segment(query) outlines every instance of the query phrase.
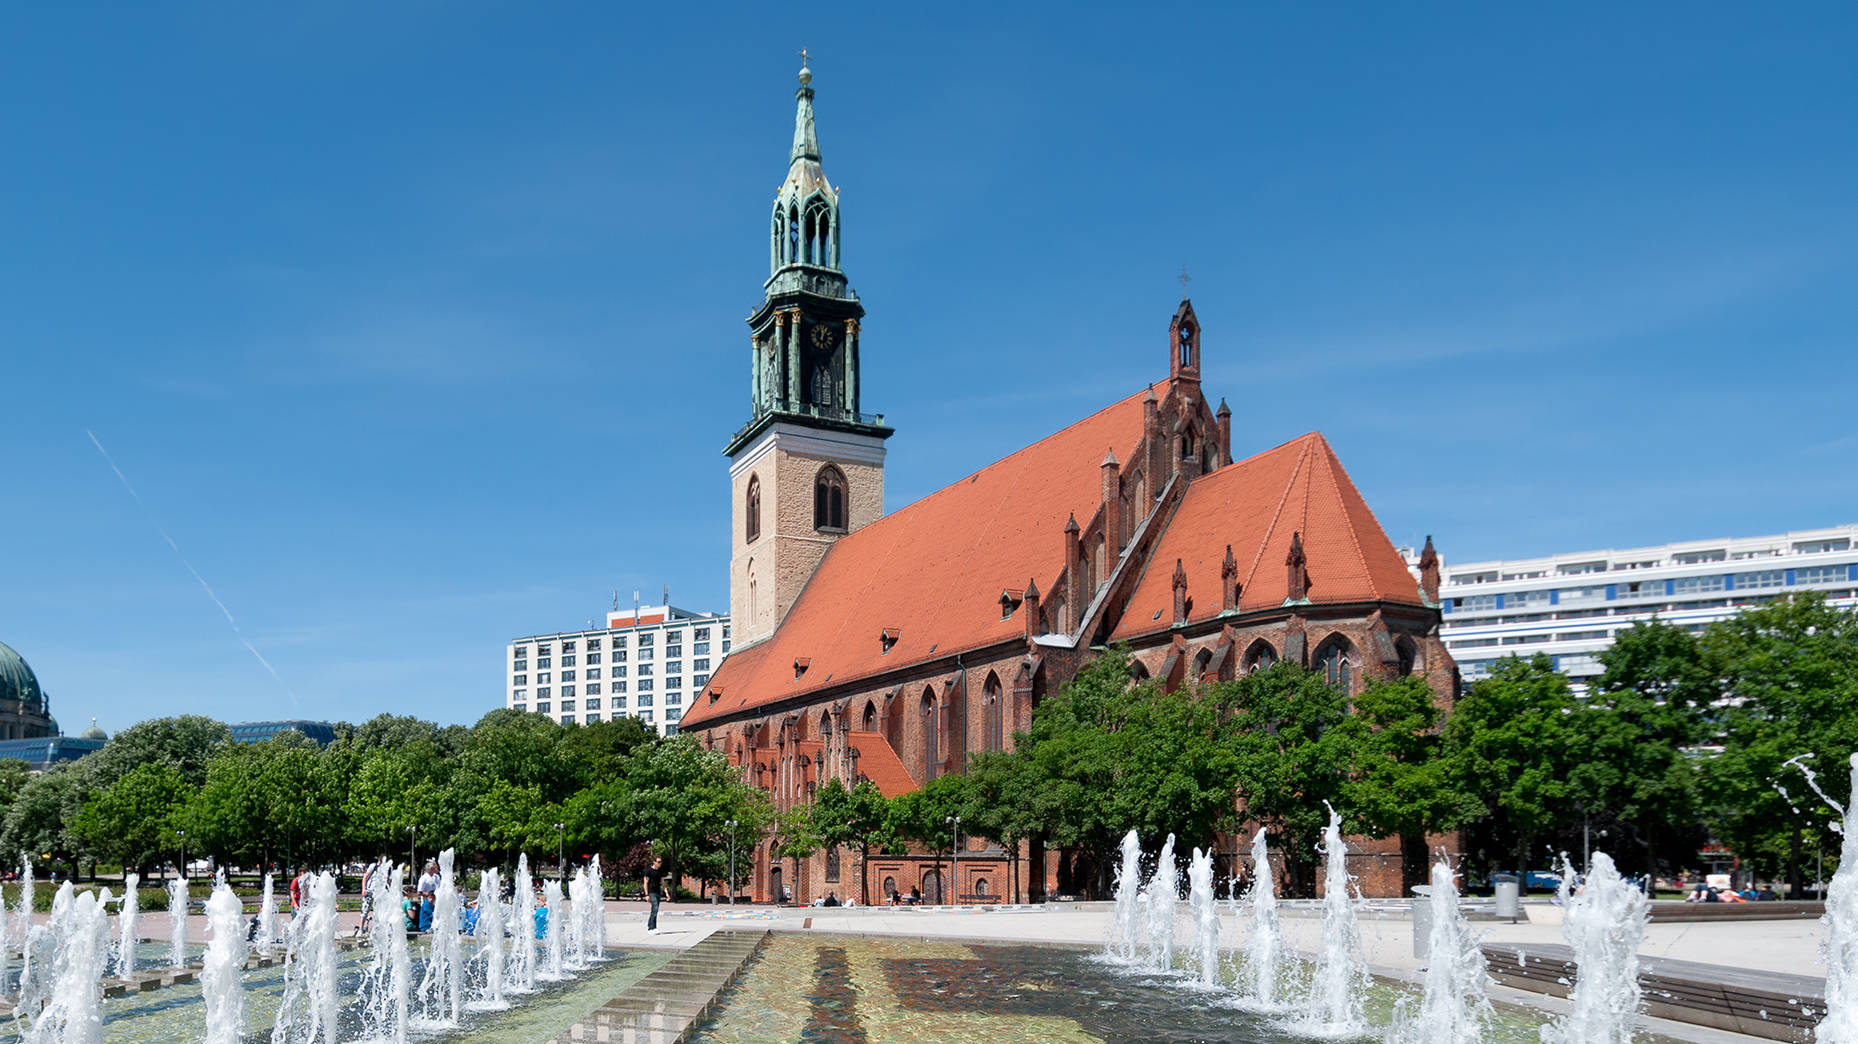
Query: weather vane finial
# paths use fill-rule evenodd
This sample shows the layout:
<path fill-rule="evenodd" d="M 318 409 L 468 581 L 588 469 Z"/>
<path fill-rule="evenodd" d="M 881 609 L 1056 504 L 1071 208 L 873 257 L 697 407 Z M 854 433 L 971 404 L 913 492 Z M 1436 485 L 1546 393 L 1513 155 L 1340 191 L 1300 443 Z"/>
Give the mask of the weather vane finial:
<path fill-rule="evenodd" d="M 804 86 L 809 84 L 812 77 L 810 66 L 810 55 L 805 47 L 798 53 L 802 60 L 802 67 L 798 74 L 800 83 Z"/>
<path fill-rule="evenodd" d="M 1188 296 L 1188 286 L 1191 281 L 1191 278 L 1184 263 L 1178 278 L 1182 286 L 1183 300 Z"/>

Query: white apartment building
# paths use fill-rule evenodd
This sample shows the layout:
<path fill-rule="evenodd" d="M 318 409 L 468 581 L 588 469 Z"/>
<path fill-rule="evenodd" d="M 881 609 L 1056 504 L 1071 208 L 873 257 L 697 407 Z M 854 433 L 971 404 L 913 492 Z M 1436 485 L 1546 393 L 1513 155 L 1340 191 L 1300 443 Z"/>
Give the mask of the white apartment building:
<path fill-rule="evenodd" d="M 1561 671 L 1579 684 L 1602 673 L 1598 655 L 1620 631 L 1654 616 L 1695 632 L 1744 608 L 1793 592 L 1818 591 L 1845 608 L 1858 605 L 1858 524 L 1761 537 L 1687 542 L 1646 548 L 1569 553 L 1543 558 L 1441 565 L 1442 637 L 1468 683 L 1487 676 L 1494 661 L 1508 655 L 1547 654 Z"/>
<path fill-rule="evenodd" d="M 693 701 L 730 647 L 730 618 L 725 614 L 696 613 L 666 605 L 608 612 L 604 628 L 521 637 L 509 643 L 506 658 L 506 706 L 516 710 L 547 715 L 566 725 L 634 717 L 664 736 L 675 734 L 684 709 Z"/>

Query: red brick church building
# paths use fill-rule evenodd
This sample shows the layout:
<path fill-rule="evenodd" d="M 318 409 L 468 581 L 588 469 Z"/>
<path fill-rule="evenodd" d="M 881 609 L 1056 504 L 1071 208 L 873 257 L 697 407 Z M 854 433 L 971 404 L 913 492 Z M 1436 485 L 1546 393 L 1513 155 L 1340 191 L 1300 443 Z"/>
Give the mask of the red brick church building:
<path fill-rule="evenodd" d="M 1417 582 L 1323 437 L 1315 432 L 1234 460 L 1231 409 L 1209 404 L 1200 383 L 1203 330 L 1190 301 L 1182 300 L 1155 349 L 1167 362 L 1165 378 L 904 508 L 883 513 L 884 444 L 893 430 L 860 409 L 859 356 L 862 309 L 840 266 L 838 195 L 821 170 L 808 70 L 802 70 L 790 171 L 773 205 L 766 299 L 752 316 L 752 417 L 728 444 L 732 482 L 731 607 L 735 647 L 685 714 L 680 728 L 727 756 L 781 808 L 806 803 L 823 781 L 870 779 L 891 797 L 963 768 L 970 752 L 1010 748 L 1042 697 L 1074 676 L 1096 646 L 1128 642 L 1140 672 L 1174 689 L 1288 658 L 1322 671 L 1334 684 L 1356 690 L 1367 678 L 1420 674 L 1448 701 L 1457 673 L 1438 637 L 1437 564 L 1428 540 Z M 949 864 L 924 857 L 872 858 L 873 895 L 918 887 L 928 899 L 1013 895 L 1006 853 L 965 838 L 957 882 L 944 886 Z M 765 842 L 757 849 L 749 888 L 758 900 L 854 893 L 856 860 L 825 852 L 793 870 L 769 859 Z M 1036 897 L 1057 889 L 1057 856 L 1033 849 L 1022 862 L 1018 892 Z M 1398 845 L 1374 846 L 1360 871 L 1371 892 L 1399 887 Z"/>

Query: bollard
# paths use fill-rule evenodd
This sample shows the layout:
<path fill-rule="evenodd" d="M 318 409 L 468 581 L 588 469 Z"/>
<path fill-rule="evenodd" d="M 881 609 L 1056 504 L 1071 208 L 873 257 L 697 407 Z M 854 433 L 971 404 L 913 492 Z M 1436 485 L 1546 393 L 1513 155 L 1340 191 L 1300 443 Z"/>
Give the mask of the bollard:
<path fill-rule="evenodd" d="M 1521 917 L 1518 879 L 1515 875 L 1505 874 L 1498 874 L 1493 876 L 1496 917 L 1507 918 L 1513 923 Z"/>
<path fill-rule="evenodd" d="M 1432 890 L 1431 885 L 1415 885 L 1412 890 L 1416 897 L 1412 904 L 1413 942 L 1413 954 L 1415 958 L 1423 960 L 1429 956 L 1429 945 L 1433 919 Z"/>

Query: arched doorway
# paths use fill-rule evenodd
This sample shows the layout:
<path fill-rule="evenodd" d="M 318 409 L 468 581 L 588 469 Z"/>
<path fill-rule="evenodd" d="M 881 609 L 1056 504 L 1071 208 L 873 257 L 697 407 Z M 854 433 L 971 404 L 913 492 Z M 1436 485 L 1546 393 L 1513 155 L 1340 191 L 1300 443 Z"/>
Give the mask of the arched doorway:
<path fill-rule="evenodd" d="M 786 897 L 783 888 L 783 879 L 782 870 L 778 865 L 770 868 L 769 873 L 769 884 L 770 900 L 777 904 L 785 902 Z"/>
<path fill-rule="evenodd" d="M 922 890 L 924 903 L 930 905 L 941 905 L 943 901 L 941 876 L 938 870 L 932 869 L 925 872 L 922 878 Z"/>

